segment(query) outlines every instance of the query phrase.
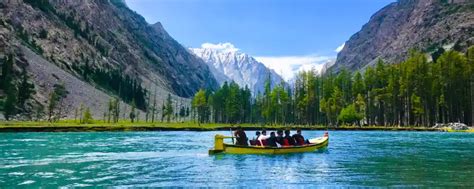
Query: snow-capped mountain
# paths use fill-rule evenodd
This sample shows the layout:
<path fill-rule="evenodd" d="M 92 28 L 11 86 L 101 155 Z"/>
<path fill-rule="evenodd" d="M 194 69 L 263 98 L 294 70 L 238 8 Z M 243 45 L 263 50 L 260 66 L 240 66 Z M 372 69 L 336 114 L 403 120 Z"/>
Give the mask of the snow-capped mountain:
<path fill-rule="evenodd" d="M 268 68 L 263 64 L 247 54 L 241 52 L 230 43 L 223 43 L 215 44 L 205 43 L 199 48 L 191 48 L 190 50 L 199 57 L 203 59 L 207 63 L 218 82 L 222 85 L 226 80 L 227 82 L 234 81 L 241 87 L 248 86 L 255 95 L 259 92 L 263 93 L 265 81 L 270 74 L 271 78 L 272 86 L 279 84 L 283 81 L 282 77 L 272 70 Z"/>

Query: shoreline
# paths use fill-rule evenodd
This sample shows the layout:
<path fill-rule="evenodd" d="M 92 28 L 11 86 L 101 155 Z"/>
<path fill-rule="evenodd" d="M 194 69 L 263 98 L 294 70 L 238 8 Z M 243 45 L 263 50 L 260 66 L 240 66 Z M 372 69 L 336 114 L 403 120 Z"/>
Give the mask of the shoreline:
<path fill-rule="evenodd" d="M 134 124 L 130 123 L 114 124 L 88 124 L 68 123 L 26 122 L 11 123 L 9 122 L 0 123 L 0 133 L 7 132 L 105 132 L 110 131 L 115 132 L 138 131 L 228 131 L 236 126 L 228 124 L 202 124 L 199 126 L 193 123 L 162 123 L 146 124 L 138 123 Z M 265 129 L 269 130 L 286 129 L 297 130 L 295 129 L 310 130 L 348 131 L 420 131 L 443 132 L 459 132 L 446 129 L 423 127 L 396 127 L 374 126 L 368 126 L 358 127 L 348 126 L 332 127 L 320 126 L 292 125 L 285 126 L 281 125 L 273 126 L 268 125 L 262 126 L 251 124 L 241 124 L 242 128 L 246 130 L 260 130 Z M 473 132 L 471 129 L 466 132 Z"/>

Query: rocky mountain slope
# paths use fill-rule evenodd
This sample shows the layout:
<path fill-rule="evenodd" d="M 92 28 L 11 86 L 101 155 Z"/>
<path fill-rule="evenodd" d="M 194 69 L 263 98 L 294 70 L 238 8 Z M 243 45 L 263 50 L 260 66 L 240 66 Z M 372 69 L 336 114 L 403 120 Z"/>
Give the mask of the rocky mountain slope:
<path fill-rule="evenodd" d="M 247 54 L 242 52 L 229 43 L 225 43 L 223 44 L 208 44 L 212 48 L 207 48 L 204 44 L 202 48 L 190 48 L 191 51 L 206 62 L 214 75 L 221 85 L 225 82 L 235 81 L 241 87 L 248 86 L 251 91 L 255 94 L 259 92 L 263 94 L 265 82 L 270 75 L 272 86 L 283 82 L 283 78 L 274 71 L 268 68 L 263 64 Z"/>
<path fill-rule="evenodd" d="M 453 48 L 460 51 L 465 51 L 469 46 L 474 44 L 474 1 L 470 0 L 400 0 L 386 6 L 371 17 L 368 23 L 363 26 L 361 30 L 352 36 L 345 44 L 345 46 L 338 55 L 336 64 L 331 68 L 336 71 L 343 68 L 351 70 L 355 70 L 362 69 L 368 65 L 372 65 L 379 57 L 390 63 L 396 63 L 403 61 L 410 49 L 416 49 L 436 56 L 437 52 Z"/>
<path fill-rule="evenodd" d="M 88 0 L 74 1 L 52 0 L 8 0 L 0 2 L 0 59 L 9 54 L 14 54 L 17 60 L 14 67 L 16 73 L 25 68 L 36 92 L 33 97 L 34 102 L 46 107 L 46 100 L 54 84 L 63 83 L 69 94 L 64 106 L 73 109 L 82 103 L 91 108 L 96 116 L 101 116 L 109 99 L 116 96 L 128 104 L 135 103 L 142 110 L 146 108 L 145 102 L 149 94 L 156 92 L 160 103 L 170 92 L 176 101 L 182 101 L 181 97 L 191 97 L 199 88 L 214 88 L 218 86 L 217 82 L 206 64 L 169 36 L 163 28 L 149 25 L 142 17 L 129 9 L 122 1 L 114 0 Z"/>

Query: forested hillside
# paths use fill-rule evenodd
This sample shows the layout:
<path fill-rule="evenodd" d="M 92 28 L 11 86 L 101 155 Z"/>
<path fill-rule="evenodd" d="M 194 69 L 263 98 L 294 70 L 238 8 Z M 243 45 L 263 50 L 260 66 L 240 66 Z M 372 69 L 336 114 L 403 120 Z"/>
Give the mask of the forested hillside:
<path fill-rule="evenodd" d="M 258 95 L 255 100 L 248 95 L 248 89 L 239 88 L 235 83 L 226 84 L 214 93 L 207 91 L 199 91 L 193 99 L 193 108 L 197 113 L 199 122 L 238 123 L 287 124 L 329 125 L 334 126 L 343 124 L 358 125 L 413 126 L 431 126 L 436 123 L 461 122 L 472 125 L 474 117 L 474 47 L 470 47 L 467 54 L 454 51 L 443 52 L 434 62 L 428 60 L 425 54 L 413 50 L 404 62 L 393 64 L 388 64 L 379 59 L 375 67 L 369 67 L 364 73 L 358 72 L 353 73 L 343 70 L 336 74 L 327 73 L 321 76 L 311 71 L 297 74 L 295 88 L 285 88 L 279 85 L 271 89 L 268 80 L 264 93 Z"/>
<path fill-rule="evenodd" d="M 449 50 L 456 50 L 461 52 L 465 52 L 469 46 L 474 45 L 474 1 L 470 0 L 399 0 L 388 5 L 380 10 L 371 17 L 367 24 L 363 25 L 361 30 L 350 37 L 341 52 L 338 54 L 336 63 L 331 69 L 337 71 L 343 69 L 354 71 L 375 65 L 378 59 L 383 59 L 390 63 L 395 63 L 403 61 L 409 54 L 409 50 L 413 48 L 431 55 L 429 59 L 435 58 L 444 51 Z"/>
<path fill-rule="evenodd" d="M 163 103 L 170 93 L 174 102 L 190 102 L 183 98 L 191 97 L 200 87 L 212 89 L 218 86 L 216 81 L 206 64 L 169 36 L 163 28 L 151 27 L 144 18 L 131 10 L 121 0 L 106 1 L 19 0 L 0 1 L 0 67 L 4 67 L 1 77 L 8 78 L 0 88 L 0 120 L 4 104 L 8 107 L 10 101 L 7 97 L 11 92 L 20 99 L 13 99 L 13 112 L 6 113 L 18 119 L 31 119 L 36 115 L 42 119 L 50 119 L 48 106 L 54 106 L 54 116 L 72 118 L 75 111 L 83 105 L 90 108 L 93 117 L 102 117 L 111 99 L 119 98 L 123 109 L 129 110 L 134 106 L 143 113 L 151 111 L 149 107 L 151 97 L 156 96 L 158 102 Z M 59 96 L 54 94 L 58 87 L 65 90 Z M 51 104 L 53 99 L 59 104 Z M 25 90 L 29 93 L 23 93 L 19 90 Z M 20 92 L 25 96 L 20 98 Z M 26 90 L 22 85 L 28 86 Z"/>

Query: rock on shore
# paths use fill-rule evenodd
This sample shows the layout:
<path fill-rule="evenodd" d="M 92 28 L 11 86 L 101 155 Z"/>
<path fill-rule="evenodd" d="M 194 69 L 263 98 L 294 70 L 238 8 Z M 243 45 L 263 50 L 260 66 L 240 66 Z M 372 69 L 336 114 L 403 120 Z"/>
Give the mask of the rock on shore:
<path fill-rule="evenodd" d="M 466 124 L 462 123 L 449 123 L 445 124 L 441 123 L 439 123 L 435 124 L 432 128 L 449 128 L 453 130 L 469 130 L 469 128 Z"/>

